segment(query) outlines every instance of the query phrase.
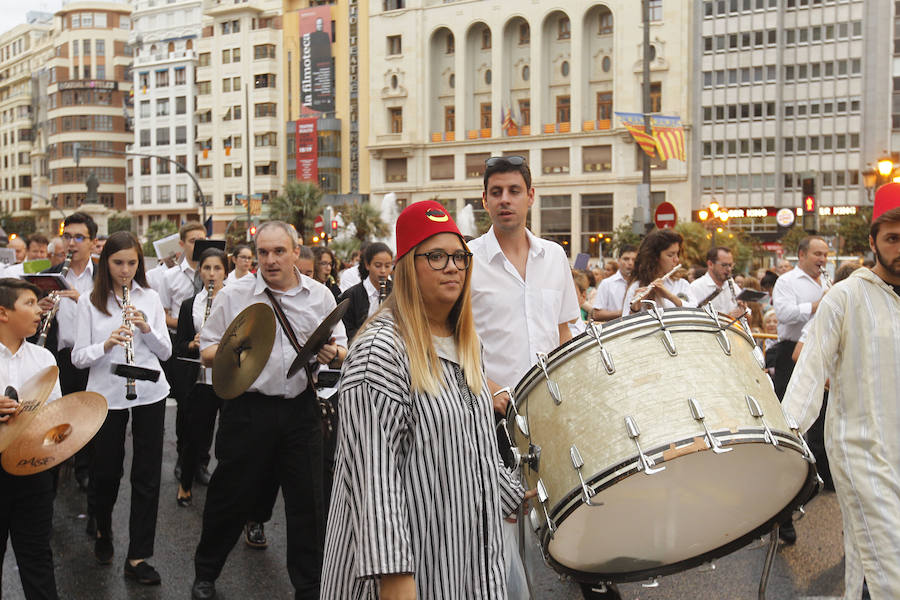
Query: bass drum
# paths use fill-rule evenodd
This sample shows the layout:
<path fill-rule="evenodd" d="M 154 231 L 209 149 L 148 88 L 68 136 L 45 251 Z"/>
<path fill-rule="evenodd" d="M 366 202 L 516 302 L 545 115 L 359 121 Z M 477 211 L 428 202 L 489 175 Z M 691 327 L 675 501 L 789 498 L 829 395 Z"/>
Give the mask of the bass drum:
<path fill-rule="evenodd" d="M 817 477 L 811 452 L 780 406 L 758 350 L 748 332 L 726 322 L 712 312 L 694 308 L 638 313 L 601 326 L 593 323 L 586 332 L 543 357 L 519 383 L 509 409 L 508 428 L 528 485 L 539 489 L 530 517 L 540 540 L 545 560 L 556 570 L 582 582 L 629 582 L 677 572 L 730 553 L 760 536 L 815 494 Z"/>

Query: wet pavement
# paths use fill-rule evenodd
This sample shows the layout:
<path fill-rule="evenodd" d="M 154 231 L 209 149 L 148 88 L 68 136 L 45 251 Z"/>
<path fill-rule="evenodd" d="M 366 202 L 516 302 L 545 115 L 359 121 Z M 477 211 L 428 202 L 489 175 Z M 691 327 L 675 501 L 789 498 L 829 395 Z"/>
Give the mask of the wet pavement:
<path fill-rule="evenodd" d="M 98 566 L 93 556 L 93 542 L 85 533 L 84 498 L 69 472 L 62 477 L 55 507 L 53 547 L 56 576 L 60 599 L 97 600 L 190 598 L 190 587 L 193 580 L 193 553 L 200 535 L 202 511 L 206 488 L 195 484 L 193 507 L 181 508 L 175 502 L 177 483 L 172 474 L 175 455 L 174 428 L 175 407 L 167 408 L 162 485 L 158 516 L 155 556 L 149 561 L 162 574 L 161 586 L 145 587 L 123 578 L 123 565 L 127 551 L 130 451 L 126 455 L 125 471 L 114 515 L 114 536 L 115 556 L 111 566 Z M 798 540 L 795 546 L 780 546 L 769 583 L 767 598 L 777 600 L 808 600 L 840 597 L 843 592 L 843 558 L 840 514 L 834 494 L 825 491 L 808 504 L 806 517 L 797 523 Z M 659 587 L 648 589 L 637 583 L 620 585 L 622 598 L 639 600 L 712 599 L 756 599 L 767 546 L 757 542 L 717 561 L 714 572 L 695 569 L 659 579 Z M 256 551 L 238 541 L 216 586 L 220 600 L 293 598 L 293 592 L 285 566 L 285 521 L 280 495 L 271 521 L 265 526 L 270 548 Z M 576 585 L 542 565 L 536 548 L 530 548 L 528 562 L 535 599 L 574 600 L 582 597 Z M 2 599 L 14 600 L 24 599 L 12 551 L 8 546 L 3 566 Z"/>

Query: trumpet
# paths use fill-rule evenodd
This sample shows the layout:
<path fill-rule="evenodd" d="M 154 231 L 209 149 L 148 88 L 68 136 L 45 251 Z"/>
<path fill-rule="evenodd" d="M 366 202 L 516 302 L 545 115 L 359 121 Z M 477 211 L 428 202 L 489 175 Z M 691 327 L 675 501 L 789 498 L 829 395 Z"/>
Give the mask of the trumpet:
<path fill-rule="evenodd" d="M 58 311 L 61 298 L 56 290 L 49 293 L 49 298 L 53 303 L 53 305 L 46 315 L 41 327 L 40 333 L 36 344 L 41 347 L 45 347 L 49 331 L 56 314 Z M 70 268 L 73 256 L 73 251 L 69 250 L 64 261 L 61 268 L 60 275 L 65 278 Z"/>
<path fill-rule="evenodd" d="M 632 301 L 632 304 L 641 302 L 643 300 L 653 291 L 653 287 L 648 287 L 648 289 L 639 296 L 635 297 Z M 678 264 L 671 270 L 660 279 L 664 280 L 669 278 L 681 268 L 681 264 Z"/>
<path fill-rule="evenodd" d="M 134 352 L 133 343 L 134 327 L 128 316 L 128 311 L 131 307 L 130 300 L 130 293 L 127 285 L 122 285 L 123 326 L 127 328 L 129 332 L 129 336 L 124 346 L 126 364 L 130 366 L 134 366 Z M 135 380 L 132 376 L 126 379 L 126 399 L 133 400 L 137 399 Z"/>
<path fill-rule="evenodd" d="M 207 286 L 207 295 L 205 310 L 201 323 L 201 329 L 203 328 L 210 314 L 213 301 L 213 293 L 216 282 L 210 281 Z M 197 383 L 205 383 L 206 368 L 202 364 L 198 373 Z"/>
<path fill-rule="evenodd" d="M 819 267 L 821 277 L 825 283 L 826 289 L 830 289 L 832 287 L 833 283 L 824 265 Z"/>

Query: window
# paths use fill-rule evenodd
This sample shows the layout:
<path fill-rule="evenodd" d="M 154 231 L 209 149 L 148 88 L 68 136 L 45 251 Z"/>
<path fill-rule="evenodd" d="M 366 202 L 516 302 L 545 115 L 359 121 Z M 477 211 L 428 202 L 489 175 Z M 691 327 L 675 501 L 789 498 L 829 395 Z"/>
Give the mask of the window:
<path fill-rule="evenodd" d="M 492 126 L 492 106 L 490 102 L 486 103 L 480 103 L 480 119 L 479 121 L 481 129 L 490 129 Z"/>
<path fill-rule="evenodd" d="M 183 144 L 187 142 L 187 130 L 186 126 L 176 126 L 175 131 L 176 131 L 175 136 L 175 144 Z"/>
<path fill-rule="evenodd" d="M 485 166 L 484 162 L 490 157 L 490 153 L 472 153 L 465 155 L 465 174 L 466 178 L 482 178 L 484 173 Z"/>
<path fill-rule="evenodd" d="M 454 155 L 442 155 L 440 156 L 430 156 L 430 179 L 435 180 L 449 180 L 454 178 Z"/>
<path fill-rule="evenodd" d="M 663 11 L 662 0 L 648 0 L 649 4 L 649 11 L 650 21 L 661 21 L 663 18 Z"/>
<path fill-rule="evenodd" d="M 275 44 L 262 44 L 254 46 L 254 60 L 265 59 L 275 59 Z"/>
<path fill-rule="evenodd" d="M 158 203 L 170 203 L 171 199 L 170 194 L 171 190 L 169 186 L 164 185 L 157 188 L 158 197 Z"/>
<path fill-rule="evenodd" d="M 444 106 L 444 132 L 455 132 L 455 106 Z"/>
<path fill-rule="evenodd" d="M 222 50 L 222 62 L 223 64 L 227 64 L 231 62 L 231 50 L 229 49 L 226 49 Z"/>
<path fill-rule="evenodd" d="M 402 36 L 398 35 L 394 35 L 390 36 L 387 36 L 387 55 L 397 55 L 402 54 Z"/>
<path fill-rule="evenodd" d="M 201 81 L 196 83 L 197 91 L 197 95 L 207 95 L 211 93 L 211 82 L 207 81 Z"/>
<path fill-rule="evenodd" d="M 257 89 L 261 88 L 274 87 L 276 86 L 276 74 L 257 74 L 254 78 L 254 84 Z"/>
<path fill-rule="evenodd" d="M 186 96 L 180 96 L 175 98 L 176 114 L 180 115 L 186 113 Z"/>
<path fill-rule="evenodd" d="M 650 85 L 650 112 L 662 112 L 662 99 L 661 82 L 652 82 Z"/>
<path fill-rule="evenodd" d="M 591 233 L 611 232 L 613 228 L 613 193 L 606 193 L 604 194 L 586 194 L 582 195 L 582 214 L 581 219 L 582 231 L 586 232 L 585 237 L 589 238 Z M 582 248 L 584 249 L 589 247 L 583 243 Z"/>
<path fill-rule="evenodd" d="M 272 176 L 277 175 L 277 162 L 273 161 L 268 163 L 260 165 L 255 165 L 254 171 L 256 176 L 261 176 L 270 175 Z"/>
<path fill-rule="evenodd" d="M 222 91 L 225 92 L 230 92 L 231 90 L 231 83 L 232 81 L 230 77 L 228 78 L 223 79 L 222 84 Z"/>
<path fill-rule="evenodd" d="M 582 162 L 583 172 L 587 173 L 598 172 L 608 172 L 612 170 L 612 149 L 611 145 L 601 145 L 599 146 L 587 146 L 582 149 Z"/>
<path fill-rule="evenodd" d="M 273 146 L 277 146 L 277 135 L 274 131 L 262 134 L 258 134 L 254 136 L 254 144 L 256 147 Z"/>
<path fill-rule="evenodd" d="M 599 15 L 599 24 L 598 35 L 607 35 L 613 33 L 613 18 L 611 12 L 604 12 Z"/>
<path fill-rule="evenodd" d="M 156 133 L 156 141 L 157 145 L 168 145 L 170 142 L 170 132 L 168 127 L 164 127 L 162 128 L 157 128 Z"/>
<path fill-rule="evenodd" d="M 541 225 L 541 237 L 559 243 L 569 255 L 571 235 L 571 197 L 567 195 L 549 195 L 540 197 Z"/>
<path fill-rule="evenodd" d="M 490 29 L 486 28 L 482 28 L 482 49 L 490 49 L 492 46 L 492 38 Z"/>
<path fill-rule="evenodd" d="M 158 159 L 156 162 L 156 174 L 170 174 L 170 168 L 171 164 L 166 160 L 162 159 Z"/>
<path fill-rule="evenodd" d="M 187 184 L 177 184 L 176 187 L 176 203 L 187 203 Z"/>
<path fill-rule="evenodd" d="M 95 52 L 96 56 L 105 56 L 105 40 L 97 39 L 95 42 Z"/>
<path fill-rule="evenodd" d="M 403 129 L 403 112 L 402 107 L 391 107 L 388 109 L 389 113 L 390 132 L 396 134 L 402 133 Z"/>
<path fill-rule="evenodd" d="M 255 107 L 255 117 L 277 117 L 276 107 L 276 103 L 256 103 L 254 109 Z M 236 106 L 240 109 L 240 104 Z"/>
<path fill-rule="evenodd" d="M 198 56 L 198 67 L 203 67 L 210 66 L 210 52 L 200 53 Z"/>
<path fill-rule="evenodd" d="M 232 62 L 235 63 L 240 62 L 241 56 L 241 51 L 240 47 L 236 47 L 232 49 Z"/>
<path fill-rule="evenodd" d="M 542 151 L 542 172 L 545 174 L 563 174 L 569 172 L 569 148 L 544 148 Z"/>
<path fill-rule="evenodd" d="M 562 40 L 566 40 L 571 38 L 571 25 L 569 17 L 561 17 L 558 21 L 558 35 L 557 39 Z"/>
<path fill-rule="evenodd" d="M 140 118 L 150 118 L 150 101 L 140 101 Z"/>
<path fill-rule="evenodd" d="M 151 129 L 142 129 L 140 132 L 140 146 L 151 146 Z"/>
<path fill-rule="evenodd" d="M 151 158 L 142 158 L 140 161 L 141 165 L 140 170 L 141 175 L 151 175 Z"/>
<path fill-rule="evenodd" d="M 569 95 L 556 96 L 556 123 L 566 123 L 570 122 L 571 114 L 571 103 Z"/>
<path fill-rule="evenodd" d="M 518 45 L 526 45 L 530 44 L 530 27 L 528 23 L 520 23 L 518 30 Z"/>
<path fill-rule="evenodd" d="M 407 181 L 407 158 L 389 158 L 385 160 L 385 181 L 389 183 L 396 182 L 403 182 Z"/>
<path fill-rule="evenodd" d="M 83 54 L 86 58 L 87 57 L 91 55 L 91 40 L 83 40 Z"/>
<path fill-rule="evenodd" d="M 169 99 L 158 99 L 156 105 L 156 116 L 169 116 Z"/>
<path fill-rule="evenodd" d="M 383 11 L 398 10 L 405 8 L 405 0 L 383 0 Z"/>
<path fill-rule="evenodd" d="M 169 84 L 169 73 L 168 69 L 156 71 L 156 87 L 167 87 Z"/>
<path fill-rule="evenodd" d="M 150 204 L 152 201 L 152 190 L 151 186 L 142 186 L 141 191 L 141 204 Z"/>

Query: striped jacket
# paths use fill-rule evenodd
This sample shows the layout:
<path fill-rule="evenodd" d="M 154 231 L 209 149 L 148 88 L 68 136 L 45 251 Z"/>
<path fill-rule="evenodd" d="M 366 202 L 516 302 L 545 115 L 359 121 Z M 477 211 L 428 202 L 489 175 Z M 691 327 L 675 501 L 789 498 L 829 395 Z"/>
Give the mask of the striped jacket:
<path fill-rule="evenodd" d="M 411 394 L 409 366 L 404 344 L 396 330 L 390 313 L 383 313 L 357 338 L 345 363 L 340 384 L 340 430 L 326 542 L 321 599 L 338 600 L 378 598 L 378 575 L 396 573 L 414 574 L 418 599 L 506 599 L 506 579 L 502 548 L 501 517 L 514 511 L 522 500 L 525 490 L 498 459 L 490 394 L 485 380 L 482 393 L 476 398 L 469 389 L 459 364 L 440 356 L 444 387 L 438 395 Z"/>

